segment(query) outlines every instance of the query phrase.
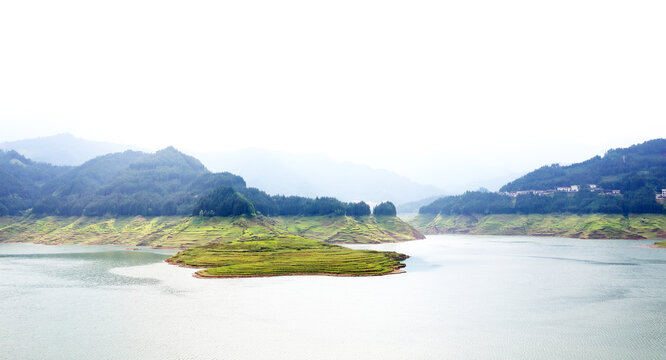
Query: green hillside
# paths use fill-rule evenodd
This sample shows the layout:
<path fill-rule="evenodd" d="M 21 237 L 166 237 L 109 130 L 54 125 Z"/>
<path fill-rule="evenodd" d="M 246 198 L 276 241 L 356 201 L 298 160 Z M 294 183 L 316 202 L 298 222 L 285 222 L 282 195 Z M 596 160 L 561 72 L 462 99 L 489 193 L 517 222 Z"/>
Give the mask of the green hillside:
<path fill-rule="evenodd" d="M 556 165 L 545 166 L 511 182 L 502 187 L 499 193 L 490 192 L 470 191 L 460 195 L 442 197 L 419 209 L 419 214 L 434 216 L 440 214 L 444 216 L 454 215 L 525 214 L 551 214 L 558 213 L 591 214 L 597 213 L 610 214 L 659 214 L 666 213 L 663 201 L 655 199 L 666 186 L 666 139 L 656 139 L 624 149 L 609 150 L 602 158 L 598 156 L 581 163 L 565 166 Z"/>
<path fill-rule="evenodd" d="M 19 214 L 23 210 L 32 206 L 42 195 L 41 188 L 46 184 L 65 173 L 70 171 L 71 167 L 57 166 L 35 162 L 25 157 L 14 151 L 9 151 L 5 152 L 0 150 L 0 216 Z"/>
<path fill-rule="evenodd" d="M 666 139 L 654 139 L 631 147 L 609 150 L 603 157 L 597 156 L 580 163 L 564 166 L 556 164 L 537 169 L 503 186 L 499 191 L 538 190 L 552 189 L 565 186 L 576 185 L 595 184 L 605 189 L 617 189 L 623 192 L 634 191 L 646 187 L 656 191 L 666 187 Z"/>

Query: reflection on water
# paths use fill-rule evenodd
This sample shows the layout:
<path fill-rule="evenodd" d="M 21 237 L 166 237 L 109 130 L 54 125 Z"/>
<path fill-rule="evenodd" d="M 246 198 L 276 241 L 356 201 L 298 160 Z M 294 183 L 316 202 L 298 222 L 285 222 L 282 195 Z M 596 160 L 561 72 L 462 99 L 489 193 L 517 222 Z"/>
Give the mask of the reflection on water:
<path fill-rule="evenodd" d="M 409 254 L 406 274 L 361 278 L 319 277 L 290 277 L 204 280 L 191 277 L 194 270 L 167 265 L 162 261 L 175 251 L 155 250 L 126 251 L 121 246 L 45 246 L 25 244 L 0 244 L 0 359 L 343 359 L 662 359 L 666 349 L 663 339 L 666 335 L 666 250 L 646 248 L 650 241 L 607 241 L 546 238 L 481 236 L 430 236 L 427 240 L 393 244 L 351 247 L 393 250 Z"/>
<path fill-rule="evenodd" d="M 42 287 L 90 287 L 106 285 L 138 285 L 157 284 L 160 280 L 147 278 L 130 278 L 118 275 L 108 271 L 113 268 L 120 267 L 128 267 L 148 264 L 162 261 L 168 256 L 151 252 L 124 251 L 99 249 L 97 252 L 49 253 L 0 254 L 0 261 L 5 269 L 15 271 L 20 270 L 25 275 L 43 273 L 46 277 L 29 277 L 27 281 L 33 281 L 32 286 L 38 285 Z M 25 287 L 27 283 L 15 283 L 11 277 L 5 277 L 0 284 L 15 287 Z M 89 249 L 93 251 L 98 249 Z"/>

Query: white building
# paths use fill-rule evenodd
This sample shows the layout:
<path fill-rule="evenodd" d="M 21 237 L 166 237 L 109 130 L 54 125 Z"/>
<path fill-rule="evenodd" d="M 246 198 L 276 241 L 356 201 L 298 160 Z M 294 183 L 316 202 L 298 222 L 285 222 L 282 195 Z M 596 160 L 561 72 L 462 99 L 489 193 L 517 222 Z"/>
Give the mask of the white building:
<path fill-rule="evenodd" d="M 578 192 L 579 190 L 579 185 L 573 185 L 569 187 L 557 187 L 556 189 L 557 191 L 568 192 Z"/>

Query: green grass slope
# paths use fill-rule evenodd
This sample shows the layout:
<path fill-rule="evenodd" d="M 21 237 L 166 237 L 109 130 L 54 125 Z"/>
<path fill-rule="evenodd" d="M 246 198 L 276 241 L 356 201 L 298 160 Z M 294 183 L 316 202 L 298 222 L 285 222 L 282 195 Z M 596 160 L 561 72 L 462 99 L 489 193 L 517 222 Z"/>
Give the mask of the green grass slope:
<path fill-rule="evenodd" d="M 403 241 L 423 238 L 423 235 L 397 217 L 382 217 L 366 216 L 357 218 L 344 216 L 286 217 L 183 217 L 175 216 L 153 217 L 120 217 L 116 218 L 94 217 L 62 217 L 48 216 L 44 217 L 31 216 L 27 217 L 0 217 L 0 242 L 28 242 L 48 244 L 116 244 L 182 248 L 204 245 L 213 242 L 226 242 L 234 240 L 259 236 L 285 235 L 290 234 L 333 243 L 378 243 Z"/>
<path fill-rule="evenodd" d="M 198 277 L 240 277 L 294 275 L 322 275 L 355 276 L 380 275 L 398 272 L 398 269 L 405 266 L 400 262 L 408 257 L 401 253 L 366 250 L 355 250 L 293 235 L 280 235 L 247 238 L 236 241 L 206 245 L 182 251 L 168 259 L 167 262 L 184 266 L 207 268 L 196 273 Z"/>
<path fill-rule="evenodd" d="M 409 221 L 411 225 L 425 234 L 470 234 L 553 236 L 590 239 L 647 239 L 666 238 L 666 215 L 652 214 L 631 215 L 627 217 L 616 214 L 586 214 L 582 215 L 568 214 L 531 214 L 529 215 L 456 215 L 445 216 L 419 215 Z"/>

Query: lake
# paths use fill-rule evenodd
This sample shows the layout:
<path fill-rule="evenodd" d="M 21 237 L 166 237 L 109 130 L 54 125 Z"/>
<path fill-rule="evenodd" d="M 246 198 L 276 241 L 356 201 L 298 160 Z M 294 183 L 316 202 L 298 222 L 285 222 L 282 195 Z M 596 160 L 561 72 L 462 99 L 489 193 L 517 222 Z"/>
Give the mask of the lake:
<path fill-rule="evenodd" d="M 168 265 L 163 262 L 174 250 L 127 251 L 125 246 L 48 246 L 29 244 L 0 244 L 0 358 L 13 359 L 431 359 L 664 359 L 666 351 L 666 250 L 647 247 L 655 241 L 603 240 L 489 236 L 442 235 L 405 243 L 349 247 L 393 250 L 409 254 L 405 274 L 354 278 L 315 276 L 230 279 L 193 279 L 194 270 Z"/>

